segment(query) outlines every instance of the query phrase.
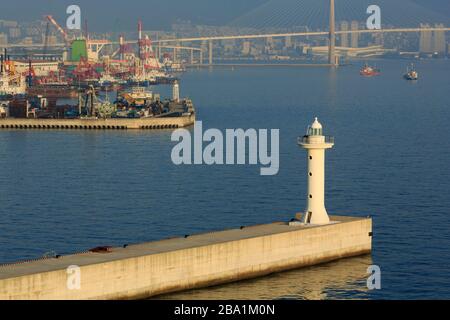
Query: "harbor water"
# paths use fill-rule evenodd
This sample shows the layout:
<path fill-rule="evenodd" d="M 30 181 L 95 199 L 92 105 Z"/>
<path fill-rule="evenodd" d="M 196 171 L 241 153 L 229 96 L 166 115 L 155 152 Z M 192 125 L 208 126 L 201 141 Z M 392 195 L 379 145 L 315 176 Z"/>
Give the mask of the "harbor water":
<path fill-rule="evenodd" d="M 82 131 L 4 130 L 0 131 L 0 263 L 82 251 L 98 246 L 131 244 L 171 237 L 276 221 L 287 221 L 304 209 L 306 198 L 306 153 L 295 144 L 297 137 L 306 133 L 306 127 L 317 115 L 324 126 L 325 134 L 336 136 L 335 148 L 327 152 L 327 172 L 326 199 L 328 212 L 333 215 L 373 216 L 374 230 L 372 255 L 348 259 L 232 284 L 168 295 L 161 298 L 203 299 L 324 299 L 379 298 L 383 299 L 450 298 L 450 235 L 447 230 L 450 222 L 450 173 L 447 168 L 450 161 L 450 98 L 448 75 L 449 62 L 442 59 L 415 62 L 420 77 L 419 81 L 407 81 L 402 78 L 409 61 L 377 61 L 382 73 L 379 77 L 364 78 L 359 75 L 359 63 L 334 70 L 320 67 L 308 68 L 288 67 L 222 68 L 191 70 L 181 77 L 181 95 L 192 99 L 204 128 L 280 129 L 280 170 L 278 176 L 259 176 L 259 166 L 175 166 L 171 160 L 171 131 Z M 369 291 L 366 285 L 368 265 L 378 265 L 381 269 L 381 290 Z M 171 87 L 156 87 L 163 97 L 170 95 Z"/>

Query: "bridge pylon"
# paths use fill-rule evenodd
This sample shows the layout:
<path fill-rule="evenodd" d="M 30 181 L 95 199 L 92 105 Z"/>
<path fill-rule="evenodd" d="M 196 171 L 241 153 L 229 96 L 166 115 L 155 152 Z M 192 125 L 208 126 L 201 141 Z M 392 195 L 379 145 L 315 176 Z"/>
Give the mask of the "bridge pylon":
<path fill-rule="evenodd" d="M 336 41 L 335 20 L 335 0 L 330 0 L 330 7 L 329 28 L 329 64 L 333 66 L 337 66 L 337 62 L 335 49 Z"/>

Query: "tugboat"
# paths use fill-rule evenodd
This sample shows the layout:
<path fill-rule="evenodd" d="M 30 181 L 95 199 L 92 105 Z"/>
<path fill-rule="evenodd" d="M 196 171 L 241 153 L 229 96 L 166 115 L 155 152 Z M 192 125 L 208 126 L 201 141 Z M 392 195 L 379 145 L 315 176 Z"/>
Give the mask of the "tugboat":
<path fill-rule="evenodd" d="M 412 63 L 410 67 L 407 67 L 407 72 L 404 76 L 405 79 L 413 81 L 418 80 L 419 74 L 418 76 L 418 72 L 415 69 L 413 64 Z"/>
<path fill-rule="evenodd" d="M 378 69 L 370 66 L 366 63 L 360 71 L 360 75 L 368 77 L 380 75 L 379 74 L 382 72 Z"/>

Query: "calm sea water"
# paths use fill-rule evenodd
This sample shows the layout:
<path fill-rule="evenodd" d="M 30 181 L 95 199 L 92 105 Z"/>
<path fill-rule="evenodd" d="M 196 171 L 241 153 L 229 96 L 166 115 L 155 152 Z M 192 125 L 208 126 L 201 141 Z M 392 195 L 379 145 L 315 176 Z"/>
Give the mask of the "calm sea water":
<path fill-rule="evenodd" d="M 416 64 L 422 78 L 415 83 L 402 80 L 407 61 L 381 61 L 377 64 L 384 71 L 380 77 L 363 78 L 358 75 L 359 65 L 343 67 L 337 70 L 322 68 L 230 68 L 194 70 L 184 75 L 181 84 L 182 95 L 192 97 L 205 128 L 280 128 L 280 171 L 277 176 L 261 177 L 256 166 L 174 166 L 170 158 L 171 148 L 170 131 L 155 132 L 19 131 L 0 131 L 0 263 L 38 257 L 49 252 L 63 254 L 84 250 L 101 245 L 121 245 L 207 231 L 290 219 L 295 213 L 304 209 L 306 189 L 306 153 L 295 144 L 297 136 L 302 135 L 315 116 L 319 116 L 327 134 L 336 136 L 336 147 L 327 153 L 327 207 L 330 214 L 374 217 L 373 255 L 344 260 L 249 281 L 167 296 L 163 298 L 283 298 L 306 299 L 329 298 L 381 298 L 385 299 L 450 298 L 450 125 L 449 61 L 424 61 Z M 382 273 L 382 290 L 369 292 L 366 287 L 366 268 L 372 264 L 380 265 Z M 156 88 L 167 95 L 171 88 Z"/>

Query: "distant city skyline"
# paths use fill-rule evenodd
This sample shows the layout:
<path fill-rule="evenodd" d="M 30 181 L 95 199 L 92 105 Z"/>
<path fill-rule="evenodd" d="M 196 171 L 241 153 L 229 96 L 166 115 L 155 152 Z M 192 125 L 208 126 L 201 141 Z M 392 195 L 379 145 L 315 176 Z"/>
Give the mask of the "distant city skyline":
<path fill-rule="evenodd" d="M 71 4 L 78 4 L 82 7 L 83 19 L 88 19 L 89 27 L 92 31 L 104 32 L 109 31 L 115 32 L 135 30 L 137 18 L 142 18 L 146 30 L 169 30 L 172 24 L 179 20 L 190 20 L 193 24 L 221 26 L 227 24 L 269 2 L 269 0 L 241 0 L 237 1 L 223 0 L 174 0 L 160 1 L 150 0 L 146 1 L 138 0 L 119 1 L 115 0 L 106 1 L 100 0 L 94 2 L 86 0 L 71 1 L 65 0 L 17 0 L 3 3 L 0 18 L 6 20 L 35 21 L 40 19 L 47 14 L 54 15 L 62 24 L 65 17 L 65 8 Z M 412 3 L 418 4 L 428 10 L 433 11 L 437 14 L 450 16 L 450 2 L 446 0 L 406 0 Z M 329 0 L 323 0 L 325 5 Z M 372 1 L 375 5 L 378 1 Z"/>

